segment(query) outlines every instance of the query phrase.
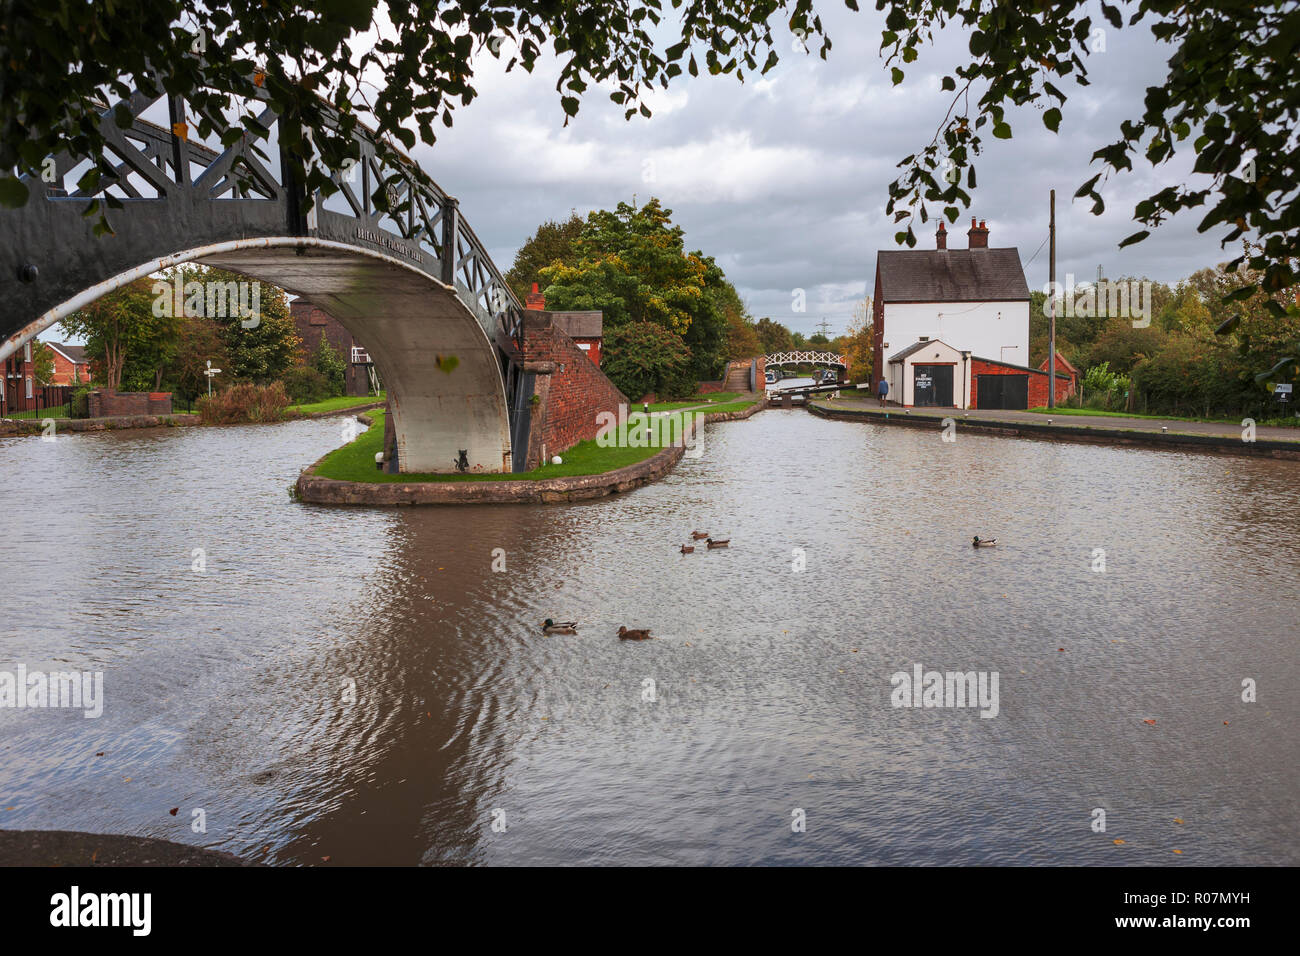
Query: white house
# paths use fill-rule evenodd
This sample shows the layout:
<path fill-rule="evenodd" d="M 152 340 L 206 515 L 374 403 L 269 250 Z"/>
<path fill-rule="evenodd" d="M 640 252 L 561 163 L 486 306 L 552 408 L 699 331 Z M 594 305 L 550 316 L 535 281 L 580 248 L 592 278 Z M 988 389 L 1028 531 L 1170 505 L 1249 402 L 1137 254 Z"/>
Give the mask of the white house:
<path fill-rule="evenodd" d="M 922 341 L 941 341 L 950 350 L 1012 366 L 1029 365 L 1029 292 L 1017 248 L 989 248 L 986 223 L 972 219 L 968 250 L 947 249 L 947 229 L 940 221 L 934 250 L 886 250 L 878 251 L 873 305 L 874 381 L 889 377 L 888 359 Z M 961 394 L 970 388 L 955 384 L 953 401 L 941 403 L 964 407 Z M 900 400 L 904 391 L 891 385 L 890 399 Z M 911 384 L 904 390 L 911 395 Z"/>

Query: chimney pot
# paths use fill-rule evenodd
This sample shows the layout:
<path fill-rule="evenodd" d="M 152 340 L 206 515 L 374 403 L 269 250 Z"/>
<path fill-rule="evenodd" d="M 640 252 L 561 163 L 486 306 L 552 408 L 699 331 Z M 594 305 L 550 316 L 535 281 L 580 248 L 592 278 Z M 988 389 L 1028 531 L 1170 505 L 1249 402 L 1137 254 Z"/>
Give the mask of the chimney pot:
<path fill-rule="evenodd" d="M 539 287 L 537 282 L 533 282 L 531 291 L 526 298 L 525 307 L 528 310 L 532 310 L 541 311 L 545 310 L 545 298 L 539 291 Z"/>

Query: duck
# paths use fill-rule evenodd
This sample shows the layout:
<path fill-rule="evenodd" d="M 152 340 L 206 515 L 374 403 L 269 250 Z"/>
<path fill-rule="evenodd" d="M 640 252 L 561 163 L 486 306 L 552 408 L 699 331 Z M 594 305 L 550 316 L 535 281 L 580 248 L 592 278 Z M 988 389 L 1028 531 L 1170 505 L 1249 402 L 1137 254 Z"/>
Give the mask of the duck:
<path fill-rule="evenodd" d="M 694 552 L 695 550 L 694 546 L 683 544 L 680 549 L 681 554 L 689 554 Z"/>
<path fill-rule="evenodd" d="M 695 540 L 706 539 L 710 536 L 708 532 L 694 531 L 692 533 L 692 538 Z"/>
<path fill-rule="evenodd" d="M 972 544 L 975 548 L 986 547 L 992 547 L 997 545 L 997 538 L 987 539 L 982 539 L 977 535 L 973 537 Z"/>
<path fill-rule="evenodd" d="M 577 634 L 577 622 L 556 622 L 549 618 L 544 621 L 542 628 L 543 632 L 547 634 Z"/>
<path fill-rule="evenodd" d="M 625 626 L 620 626 L 618 635 L 621 640 L 645 640 L 650 638 L 650 629 L 629 629 Z"/>
<path fill-rule="evenodd" d="M 707 542 L 707 548 L 709 549 L 724 548 L 729 546 L 730 539 L 722 539 L 716 540 L 708 537 Z"/>

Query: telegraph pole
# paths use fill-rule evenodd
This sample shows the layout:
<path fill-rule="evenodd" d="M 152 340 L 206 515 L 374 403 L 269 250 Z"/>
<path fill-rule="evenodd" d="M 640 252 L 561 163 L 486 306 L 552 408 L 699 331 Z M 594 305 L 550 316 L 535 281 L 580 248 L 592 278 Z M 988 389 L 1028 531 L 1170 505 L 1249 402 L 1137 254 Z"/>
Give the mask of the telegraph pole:
<path fill-rule="evenodd" d="M 1055 409 L 1055 395 L 1056 353 L 1055 342 L 1056 288 L 1055 278 L 1056 270 L 1055 209 L 1055 189 L 1050 191 L 1049 242 L 1049 285 L 1050 293 L 1049 344 L 1049 380 L 1048 409 Z"/>

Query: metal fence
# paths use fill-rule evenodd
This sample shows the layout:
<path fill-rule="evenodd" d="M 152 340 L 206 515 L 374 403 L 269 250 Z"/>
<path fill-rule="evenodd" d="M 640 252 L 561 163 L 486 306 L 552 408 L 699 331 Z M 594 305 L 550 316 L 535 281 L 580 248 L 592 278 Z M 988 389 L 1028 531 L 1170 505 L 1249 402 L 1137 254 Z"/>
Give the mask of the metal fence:
<path fill-rule="evenodd" d="M 30 399 L 20 393 L 18 399 L 11 403 L 15 408 L 11 410 L 7 405 L 4 410 L 4 417 L 20 419 L 51 417 L 64 417 L 65 408 L 77 386 L 69 385 L 36 386 Z M 51 416 L 51 409 L 58 413 Z"/>

